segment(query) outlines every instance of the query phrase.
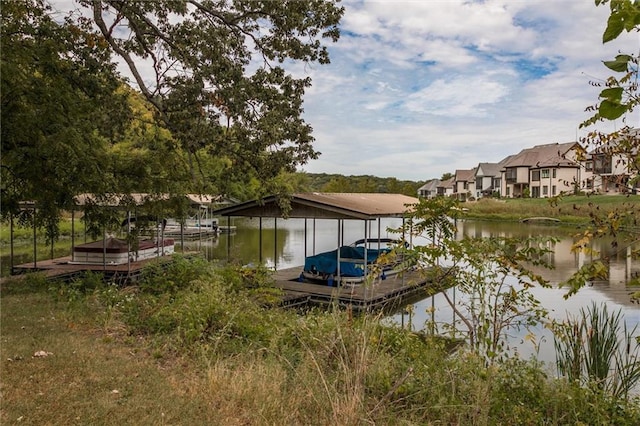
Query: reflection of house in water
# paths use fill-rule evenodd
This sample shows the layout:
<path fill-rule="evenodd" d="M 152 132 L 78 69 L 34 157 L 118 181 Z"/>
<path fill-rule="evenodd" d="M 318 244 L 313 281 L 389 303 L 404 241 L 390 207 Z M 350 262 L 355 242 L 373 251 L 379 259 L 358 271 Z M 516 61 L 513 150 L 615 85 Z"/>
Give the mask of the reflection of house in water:
<path fill-rule="evenodd" d="M 631 279 L 640 275 L 640 262 L 633 262 L 631 256 L 631 250 L 639 248 L 640 244 L 636 243 L 633 247 L 627 247 L 622 240 L 618 248 L 612 247 L 612 239 L 598 239 L 593 241 L 591 247 L 595 251 L 593 255 L 580 251 L 572 251 L 574 240 L 570 235 L 557 235 L 564 231 L 552 227 L 502 223 L 496 227 L 486 223 L 470 221 L 458 222 L 458 237 L 485 238 L 494 236 L 515 237 L 537 236 L 548 235 L 557 237 L 558 241 L 551 247 L 552 251 L 545 255 L 544 260 L 554 268 L 548 269 L 542 266 L 530 265 L 531 270 L 555 284 L 561 283 L 567 280 L 584 265 L 597 260 L 602 256 L 608 268 L 609 279 L 593 282 L 594 286 L 605 286 L 610 289 L 621 290 L 619 303 L 628 304 L 627 284 Z"/>

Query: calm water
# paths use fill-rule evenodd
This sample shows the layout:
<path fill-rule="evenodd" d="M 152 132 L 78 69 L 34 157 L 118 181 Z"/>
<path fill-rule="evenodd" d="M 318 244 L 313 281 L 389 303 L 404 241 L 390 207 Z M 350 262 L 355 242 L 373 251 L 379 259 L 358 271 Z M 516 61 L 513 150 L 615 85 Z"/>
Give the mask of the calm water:
<path fill-rule="evenodd" d="M 549 235 L 560 239 L 548 260 L 554 265 L 554 270 L 542 269 L 538 272 L 553 283 L 553 288 L 534 288 L 534 294 L 548 310 L 551 318 L 562 320 L 569 315 L 576 315 L 594 301 L 606 303 L 610 311 L 621 309 L 628 326 L 640 325 L 640 306 L 631 302 L 630 293 L 640 289 L 626 285 L 630 277 L 640 275 L 640 262 L 632 262 L 625 251 L 617 253 L 607 241 L 598 241 L 592 247 L 610 256 L 609 280 L 592 283 L 567 300 L 562 297 L 567 291 L 557 285 L 570 277 L 583 263 L 592 260 L 570 252 L 574 231 L 559 227 L 532 224 L 480 222 L 466 221 L 458 223 L 458 235 L 483 237 L 492 236 L 524 236 Z M 333 249 L 337 246 L 338 225 L 336 220 L 306 220 L 301 219 L 279 220 L 275 223 L 273 219 L 262 219 L 262 241 L 260 245 L 259 219 L 234 221 L 238 231 L 232 235 L 222 235 L 216 240 L 186 243 L 187 247 L 203 250 L 209 259 L 234 259 L 244 264 L 263 262 L 269 266 L 280 269 L 303 265 L 305 256 Z M 442 294 L 414 302 L 412 315 L 398 314 L 391 317 L 390 321 L 417 329 L 422 329 L 427 321 L 434 321 L 441 324 L 453 322 L 453 313 Z M 534 355 L 542 361 L 551 362 L 555 360 L 552 334 L 542 326 L 534 331 L 538 347 L 529 342 L 520 344 L 527 332 L 513 333 L 512 342 L 518 352 L 525 358 Z M 367 231 L 368 236 L 377 236 L 379 227 L 381 237 L 395 237 L 386 228 L 399 226 L 401 222 L 395 219 L 384 219 L 380 222 L 370 222 Z M 364 224 L 360 221 L 344 221 L 344 243 L 348 244 L 364 236 Z M 414 244 L 421 244 L 421 240 L 415 240 Z M 448 293 L 453 296 L 452 288 Z"/>
<path fill-rule="evenodd" d="M 628 326 L 640 325 L 640 305 L 631 303 L 629 294 L 640 289 L 631 287 L 626 284 L 630 277 L 640 275 L 640 262 L 632 262 L 625 252 L 616 253 L 606 241 L 598 241 L 594 248 L 605 253 L 611 257 L 609 280 L 592 283 L 567 300 L 562 297 L 566 291 L 557 286 L 590 259 L 570 252 L 573 231 L 558 227 L 532 224 L 478 222 L 467 221 L 458 223 L 459 236 L 509 236 L 550 235 L 560 239 L 549 259 L 555 269 L 537 271 L 555 285 L 549 289 L 535 288 L 534 294 L 550 312 L 552 318 L 563 320 L 569 314 L 574 315 L 593 301 L 607 303 L 610 311 L 621 309 Z M 268 266 L 280 269 L 302 266 L 307 255 L 335 249 L 339 243 L 337 220 L 312 220 L 296 219 L 284 220 L 262 219 L 262 238 L 259 219 L 237 219 L 231 223 L 237 227 L 237 231 L 232 235 L 222 234 L 216 239 L 201 241 L 185 242 L 185 250 L 201 250 L 208 259 L 231 259 L 244 264 L 264 262 Z M 442 294 L 415 302 L 412 316 L 400 314 L 393 316 L 388 320 L 417 329 L 422 329 L 427 321 L 433 320 L 441 324 L 453 322 L 453 314 Z M 512 341 L 524 358 L 534 354 L 544 361 L 554 361 L 552 335 L 541 326 L 535 333 L 541 347 L 535 348 L 530 343 L 518 345 L 526 333 L 515 334 Z M 395 219 L 384 219 L 367 224 L 367 235 L 387 237 L 398 237 L 386 230 L 390 227 L 398 227 L 402 221 Z M 343 243 L 348 244 L 365 236 L 365 226 L 362 221 L 344 221 Z M 8 264 L 8 247 L 2 247 L 3 271 Z M 69 255 L 69 248 L 56 248 L 55 256 Z M 15 263 L 33 261 L 27 252 L 24 258 Z M 455 289 L 448 291 L 452 297 Z M 226 226 L 226 218 L 220 223 Z M 421 244 L 419 239 L 413 243 Z"/>

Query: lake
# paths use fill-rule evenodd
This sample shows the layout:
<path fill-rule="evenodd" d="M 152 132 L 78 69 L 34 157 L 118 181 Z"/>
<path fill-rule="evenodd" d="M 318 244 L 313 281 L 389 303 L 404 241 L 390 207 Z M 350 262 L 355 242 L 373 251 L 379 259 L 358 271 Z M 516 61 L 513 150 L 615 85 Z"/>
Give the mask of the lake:
<path fill-rule="evenodd" d="M 550 312 L 551 317 L 560 320 L 565 319 L 568 313 L 574 315 L 593 301 L 607 303 L 609 311 L 621 309 L 628 325 L 632 327 L 640 324 L 640 306 L 631 302 L 630 293 L 640 289 L 628 286 L 627 281 L 633 276 L 640 275 L 640 262 L 632 262 L 625 252 L 616 252 L 607 241 L 601 240 L 594 243 L 594 248 L 610 256 L 609 280 L 592 283 L 567 300 L 562 297 L 567 291 L 557 286 L 579 268 L 584 262 L 589 261 L 584 255 L 571 253 L 572 235 L 578 231 L 557 226 L 546 226 L 538 224 L 504 223 L 475 221 L 459 221 L 458 226 L 458 238 L 464 235 L 481 237 L 496 236 L 508 236 L 512 237 L 542 235 L 554 236 L 559 240 L 548 260 L 554 265 L 555 269 L 537 271 L 554 284 L 552 288 L 534 288 L 534 294 Z M 221 234 L 215 239 L 199 241 L 185 241 L 185 250 L 195 250 L 203 252 L 208 259 L 231 259 L 244 264 L 264 262 L 267 266 L 282 269 L 303 265 L 306 256 L 337 248 L 338 224 L 337 220 L 263 219 L 261 236 L 259 219 L 236 219 L 231 222 L 238 228 L 234 234 Z M 434 321 L 439 324 L 452 323 L 453 314 L 444 297 L 440 294 L 414 302 L 411 316 L 401 313 L 392 316 L 387 320 L 418 330 L 423 328 L 426 321 Z M 524 333 L 514 335 L 512 341 L 524 358 L 535 354 L 541 361 L 555 361 L 552 336 L 546 328 L 540 327 L 535 333 L 540 344 L 538 349 L 529 344 L 520 345 L 519 341 L 524 338 Z M 402 222 L 398 219 L 384 219 L 367 224 L 367 235 L 374 237 L 378 235 L 392 238 L 398 236 L 386 231 L 390 227 L 398 227 Z M 349 244 L 365 236 L 363 221 L 345 220 L 343 243 Z M 68 239 L 66 245 L 56 247 L 55 256 L 66 256 L 71 252 Z M 8 268 L 8 247 L 2 247 L 2 263 L 3 271 Z M 24 255 L 18 257 L 16 263 L 32 261 L 29 248 Z M 414 245 L 428 242 L 416 239 Z M 226 219 L 222 219 L 220 225 L 226 225 Z"/>
<path fill-rule="evenodd" d="M 631 302 L 630 294 L 640 289 L 626 285 L 631 277 L 640 275 L 640 262 L 632 262 L 626 251 L 617 252 L 607 240 L 597 240 L 592 247 L 610 257 L 609 280 L 592 282 L 566 301 L 563 297 L 567 290 L 557 286 L 569 277 L 584 263 L 591 260 L 580 254 L 571 253 L 571 247 L 576 230 L 562 227 L 537 224 L 506 223 L 475 221 L 459 221 L 458 226 L 458 237 L 467 236 L 485 237 L 492 236 L 518 237 L 543 235 L 552 236 L 559 239 L 548 259 L 555 269 L 536 270 L 552 283 L 552 288 L 534 288 L 533 293 L 549 311 L 550 318 L 564 320 L 568 314 L 576 315 L 593 302 L 605 302 L 610 312 L 621 309 L 628 326 L 633 327 L 640 324 L 640 306 Z M 280 269 L 303 265 L 306 256 L 333 249 L 337 246 L 338 225 L 336 220 L 262 219 L 262 240 L 260 236 L 260 221 L 256 219 L 236 219 L 237 233 L 230 235 L 223 234 L 216 240 L 189 242 L 184 245 L 189 248 L 203 251 L 209 259 L 227 259 L 227 256 L 243 264 L 264 262 L 268 266 Z M 427 321 L 434 321 L 440 324 L 453 322 L 453 314 L 443 295 L 439 294 L 413 303 L 412 314 L 399 313 L 390 317 L 390 321 L 418 330 L 423 328 Z M 534 355 L 541 361 L 554 362 L 555 358 L 552 333 L 542 326 L 534 330 L 538 346 L 534 346 L 531 342 L 523 343 L 525 332 L 515 333 L 512 339 L 515 349 L 525 358 Z M 383 219 L 369 224 L 367 232 L 369 236 L 378 236 L 378 226 L 382 237 L 395 237 L 387 228 L 401 225 L 400 219 Z M 360 221 L 344 221 L 344 243 L 348 244 L 364 236 L 364 224 Z M 423 243 L 418 238 L 413 244 Z M 448 294 L 453 295 L 454 289 L 450 289 Z"/>

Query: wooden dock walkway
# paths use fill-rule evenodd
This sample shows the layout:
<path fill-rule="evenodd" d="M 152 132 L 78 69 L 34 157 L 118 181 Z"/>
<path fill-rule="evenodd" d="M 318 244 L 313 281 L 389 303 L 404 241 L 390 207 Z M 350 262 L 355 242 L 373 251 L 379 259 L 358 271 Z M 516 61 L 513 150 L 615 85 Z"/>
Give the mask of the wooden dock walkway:
<path fill-rule="evenodd" d="M 103 274 L 105 280 L 117 283 L 119 285 L 125 285 L 139 278 L 144 267 L 154 262 L 168 263 L 173 258 L 169 255 L 131 262 L 130 264 L 120 264 L 116 265 L 112 264 L 70 264 L 71 256 L 45 260 L 40 260 L 35 264 L 32 262 L 13 266 L 12 274 L 17 275 L 36 272 L 41 272 L 49 279 L 55 280 L 70 281 L 82 275 L 87 272 L 93 272 Z"/>
<path fill-rule="evenodd" d="M 324 306 L 335 304 L 342 307 L 350 306 L 354 311 L 394 310 L 402 306 L 421 292 L 426 293 L 435 287 L 434 283 L 422 277 L 420 273 L 412 270 L 369 283 L 352 286 L 333 287 L 305 280 L 299 281 L 302 266 L 274 271 L 275 286 L 283 290 L 282 307 L 298 307 L 319 305 Z M 84 264 L 70 264 L 71 256 L 39 261 L 34 266 L 33 262 L 14 266 L 12 274 L 23 274 L 33 272 L 40 272 L 50 279 L 70 281 L 89 271 L 102 274 L 105 280 L 121 285 L 126 285 L 137 280 L 141 276 L 143 268 L 153 262 L 169 263 L 172 256 L 164 256 L 120 265 Z"/>
<path fill-rule="evenodd" d="M 370 283 L 354 286 L 332 287 L 308 281 L 299 281 L 299 275 L 302 270 L 302 266 L 275 271 L 274 277 L 276 281 L 276 286 L 284 291 L 283 306 L 292 306 L 309 304 L 314 305 L 322 305 L 337 304 L 341 306 L 349 306 L 356 311 L 393 310 L 405 304 L 408 299 L 412 298 L 421 292 L 426 292 L 433 283 L 422 277 L 420 273 L 412 270 Z"/>

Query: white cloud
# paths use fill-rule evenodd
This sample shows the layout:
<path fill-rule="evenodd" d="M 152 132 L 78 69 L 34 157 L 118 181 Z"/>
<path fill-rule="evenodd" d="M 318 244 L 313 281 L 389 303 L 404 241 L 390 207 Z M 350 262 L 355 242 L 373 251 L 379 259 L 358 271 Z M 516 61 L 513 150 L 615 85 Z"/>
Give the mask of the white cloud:
<path fill-rule="evenodd" d="M 597 101 L 599 89 L 589 85 L 589 80 L 604 78 L 610 74 L 600 61 L 615 57 L 619 50 L 637 52 L 640 46 L 640 36 L 624 34 L 616 41 L 603 45 L 601 39 L 608 14 L 608 7 L 595 7 L 592 2 L 580 0 L 482 1 L 443 0 L 346 2 L 341 40 L 331 47 L 332 65 L 314 68 L 311 74 L 314 86 L 305 102 L 306 118 L 315 129 L 316 148 L 324 154 L 303 168 L 311 172 L 376 175 L 418 180 L 441 176 L 445 172 L 474 167 L 480 162 L 496 161 L 535 144 L 572 141 L 586 134 L 577 126 L 589 116 L 583 109 Z M 640 126 L 638 115 L 628 118 L 630 125 Z M 603 130 L 613 129 L 618 123 L 602 123 Z"/>

